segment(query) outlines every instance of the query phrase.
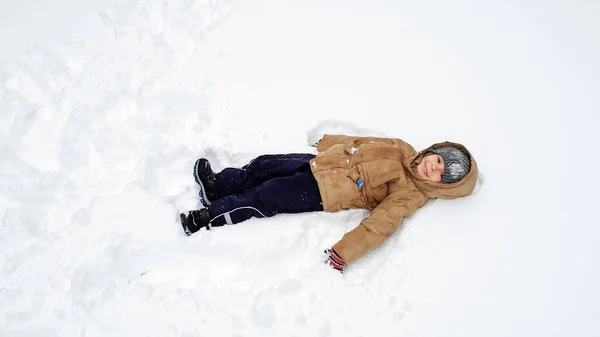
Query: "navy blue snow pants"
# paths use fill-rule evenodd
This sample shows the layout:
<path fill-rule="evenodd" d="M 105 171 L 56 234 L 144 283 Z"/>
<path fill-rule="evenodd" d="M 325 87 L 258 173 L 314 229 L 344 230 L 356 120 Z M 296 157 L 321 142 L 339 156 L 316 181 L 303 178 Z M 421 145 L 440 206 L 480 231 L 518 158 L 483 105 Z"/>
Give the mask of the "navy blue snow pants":
<path fill-rule="evenodd" d="M 227 168 L 217 174 L 217 185 L 219 190 L 225 197 L 215 201 L 208 207 L 211 219 L 211 226 L 220 226 L 242 222 L 252 217 L 270 217 L 279 213 L 296 213 L 318 211 L 323 211 L 322 201 L 317 183 L 311 171 L 309 160 L 316 156 L 310 154 L 286 154 L 282 155 L 261 155 L 240 169 L 234 168 Z"/>

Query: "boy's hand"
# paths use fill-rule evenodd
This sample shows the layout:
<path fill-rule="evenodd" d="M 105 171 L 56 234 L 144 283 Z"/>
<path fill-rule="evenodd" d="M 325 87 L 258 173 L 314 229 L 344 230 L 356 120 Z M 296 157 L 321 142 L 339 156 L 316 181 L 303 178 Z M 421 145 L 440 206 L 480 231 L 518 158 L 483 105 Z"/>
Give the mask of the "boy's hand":
<path fill-rule="evenodd" d="M 309 145 L 312 147 L 315 147 L 316 148 L 321 140 L 322 140 L 322 136 L 319 140 Z"/>
<path fill-rule="evenodd" d="M 327 255 L 327 259 L 325 261 L 326 265 L 327 264 L 334 269 L 335 269 L 343 273 L 345 267 L 345 263 L 343 259 L 331 248 L 327 249 L 323 252 Z"/>

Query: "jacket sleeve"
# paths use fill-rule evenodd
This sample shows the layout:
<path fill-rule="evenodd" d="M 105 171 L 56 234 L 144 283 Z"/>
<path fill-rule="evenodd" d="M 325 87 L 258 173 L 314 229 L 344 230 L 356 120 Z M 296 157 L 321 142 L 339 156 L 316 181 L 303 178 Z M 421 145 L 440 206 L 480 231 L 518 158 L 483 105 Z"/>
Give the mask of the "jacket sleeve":
<path fill-rule="evenodd" d="M 375 249 L 383 243 L 388 236 L 395 232 L 405 217 L 409 216 L 426 203 L 429 197 L 417 190 L 409 191 L 404 190 L 389 194 L 371 213 L 370 215 L 361 222 L 359 226 L 344 235 L 342 239 L 332 247 L 342 258 L 347 264 L 357 260 L 371 250 Z"/>
<path fill-rule="evenodd" d="M 390 138 L 370 137 L 349 136 L 345 135 L 337 135 L 325 134 L 319 141 L 316 145 L 318 152 L 323 152 L 327 150 L 334 145 L 341 144 L 345 144 L 357 142 L 362 142 L 379 141 L 383 140 L 392 144 L 392 140 Z"/>

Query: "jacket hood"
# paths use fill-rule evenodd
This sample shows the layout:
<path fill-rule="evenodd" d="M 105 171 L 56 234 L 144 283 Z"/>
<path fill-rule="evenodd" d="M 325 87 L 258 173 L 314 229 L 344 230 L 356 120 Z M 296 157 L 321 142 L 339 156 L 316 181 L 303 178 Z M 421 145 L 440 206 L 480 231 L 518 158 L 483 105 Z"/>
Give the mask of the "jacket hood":
<path fill-rule="evenodd" d="M 478 173 L 478 167 L 472 155 L 462 144 L 447 142 L 437 143 L 419 152 L 415 155 L 405 160 L 404 164 L 415 185 L 429 197 L 433 198 L 452 199 L 465 196 L 471 194 L 476 184 Z M 429 151 L 447 147 L 453 147 L 463 152 L 469 156 L 471 163 L 471 168 L 469 172 L 464 178 L 457 182 L 450 184 L 445 184 L 422 180 L 415 171 L 414 169 L 419 163 L 425 153 Z"/>

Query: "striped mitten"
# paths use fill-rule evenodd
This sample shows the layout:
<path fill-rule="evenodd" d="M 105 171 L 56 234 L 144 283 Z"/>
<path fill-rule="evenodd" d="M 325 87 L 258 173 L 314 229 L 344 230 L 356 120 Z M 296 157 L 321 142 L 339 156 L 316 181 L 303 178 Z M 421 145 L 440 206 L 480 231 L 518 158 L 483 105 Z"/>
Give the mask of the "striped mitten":
<path fill-rule="evenodd" d="M 332 267 L 332 268 L 337 270 L 343 273 L 345 267 L 345 263 L 343 259 L 332 249 L 334 248 L 329 248 L 331 249 L 326 249 L 324 252 L 327 256 L 325 263 Z"/>

